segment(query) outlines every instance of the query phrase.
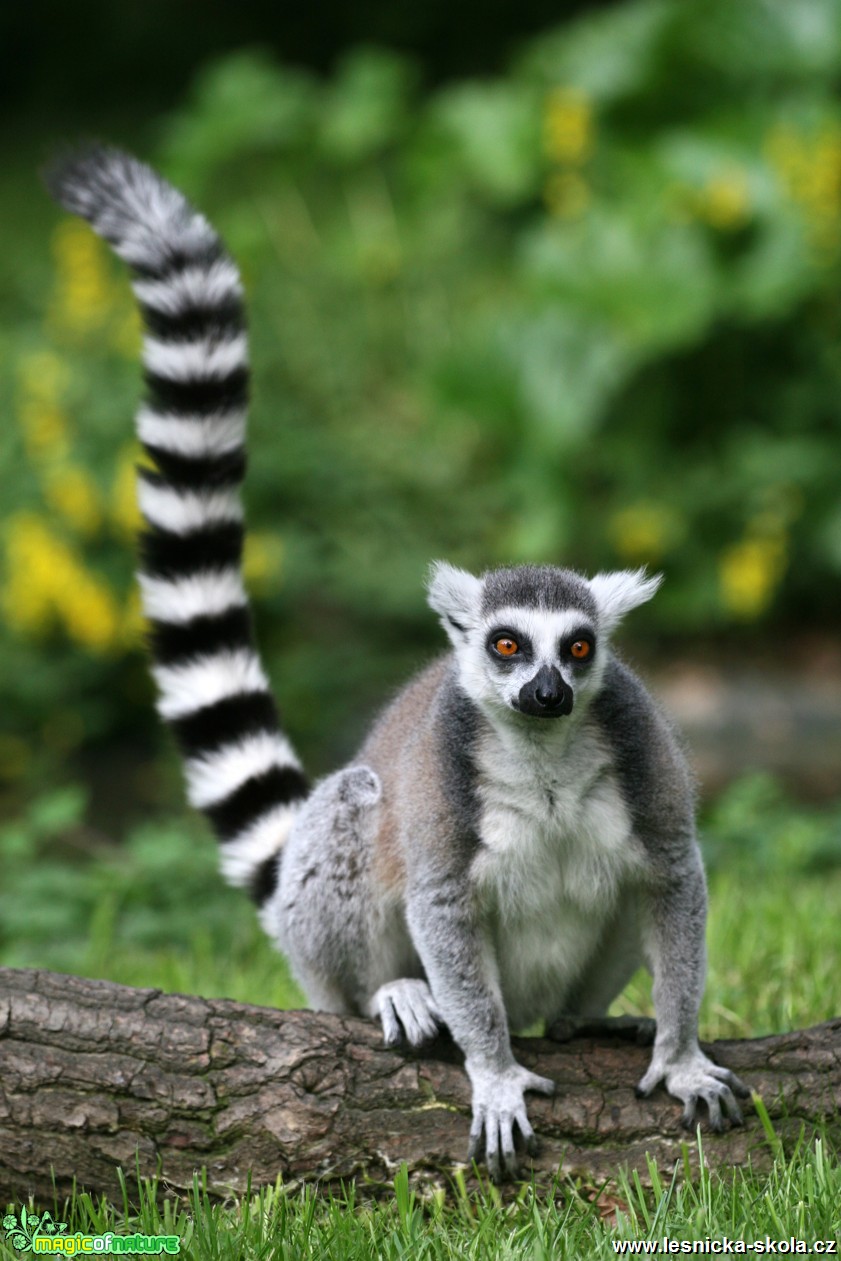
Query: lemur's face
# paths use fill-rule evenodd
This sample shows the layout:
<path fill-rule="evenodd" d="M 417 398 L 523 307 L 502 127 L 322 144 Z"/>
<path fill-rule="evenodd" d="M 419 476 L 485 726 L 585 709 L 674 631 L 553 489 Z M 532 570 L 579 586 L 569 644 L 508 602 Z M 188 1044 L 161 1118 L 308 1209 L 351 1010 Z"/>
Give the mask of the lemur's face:
<path fill-rule="evenodd" d="M 435 566 L 429 592 L 430 603 L 439 614 L 456 651 L 461 686 L 477 704 L 500 715 L 520 716 L 513 721 L 562 719 L 598 691 L 607 661 L 608 636 L 625 611 L 652 597 L 660 578 L 647 579 L 642 571 L 601 574 L 590 580 L 566 569 L 530 566 L 494 571 L 478 578 L 442 563 Z"/>
<path fill-rule="evenodd" d="M 555 611 L 509 606 L 495 610 L 483 620 L 477 636 L 465 658 L 469 659 L 471 680 L 480 685 L 474 699 L 492 700 L 518 713 L 538 719 L 556 719 L 571 714 L 576 700 L 601 673 L 596 628 L 592 615 L 578 608 Z"/>

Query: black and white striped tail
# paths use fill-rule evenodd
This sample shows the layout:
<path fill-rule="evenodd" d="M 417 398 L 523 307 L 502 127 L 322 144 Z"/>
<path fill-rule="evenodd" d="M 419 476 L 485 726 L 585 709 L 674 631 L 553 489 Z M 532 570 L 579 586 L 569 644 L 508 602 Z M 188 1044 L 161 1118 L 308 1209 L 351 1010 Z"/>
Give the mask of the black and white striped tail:
<path fill-rule="evenodd" d="M 157 469 L 140 471 L 139 502 L 147 526 L 142 534 L 140 582 L 145 613 L 150 623 L 159 712 L 172 728 L 184 754 L 189 801 L 208 815 L 221 841 L 222 871 L 231 883 L 247 887 L 259 905 L 269 897 L 276 884 L 278 855 L 294 815 L 309 791 L 301 766 L 282 728 L 255 645 L 241 568 L 244 527 L 239 492 L 245 469 L 245 433 L 249 373 L 242 287 L 237 269 L 208 222 L 150 168 L 116 150 L 96 146 L 57 163 L 46 175 L 51 193 L 67 209 L 85 218 L 135 272 L 133 287 L 144 321 L 143 359 L 148 398 L 137 414 L 137 434 Z"/>

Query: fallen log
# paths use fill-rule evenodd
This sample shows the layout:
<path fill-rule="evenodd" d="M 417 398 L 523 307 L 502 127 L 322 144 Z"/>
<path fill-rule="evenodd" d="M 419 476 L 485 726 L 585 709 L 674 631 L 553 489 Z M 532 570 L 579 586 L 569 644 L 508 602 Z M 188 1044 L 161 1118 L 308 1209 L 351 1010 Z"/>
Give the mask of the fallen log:
<path fill-rule="evenodd" d="M 5 1204 L 31 1195 L 40 1203 L 52 1202 L 53 1178 L 60 1197 L 76 1185 L 112 1196 L 118 1188 L 116 1169 L 161 1177 L 163 1186 L 176 1193 L 189 1189 L 196 1168 L 206 1167 L 208 1191 L 222 1197 L 276 1181 L 306 1180 L 329 1186 L 354 1178 L 371 1191 L 388 1185 L 404 1160 L 416 1185 L 441 1184 L 465 1159 L 470 1110 L 470 1092 L 457 1049 L 443 1038 L 421 1055 L 384 1048 L 374 1023 L 302 1011 L 278 1011 L 226 1001 L 168 994 L 40 971 L 0 969 L 0 1197 Z M 516 1054 L 522 1064 L 558 1082 L 554 1099 L 531 1096 L 530 1115 L 543 1146 L 526 1171 L 546 1185 L 558 1171 L 597 1180 L 613 1177 L 621 1165 L 646 1171 L 646 1152 L 667 1175 L 678 1159 L 698 1163 L 697 1141 L 679 1128 L 679 1106 L 664 1093 L 639 1101 L 632 1090 L 646 1064 L 648 1050 L 614 1038 L 582 1038 L 559 1044 L 543 1039 L 517 1039 Z M 833 1141 L 841 1138 L 841 1017 L 818 1027 L 766 1038 L 714 1043 L 705 1049 L 734 1070 L 762 1097 L 782 1142 L 793 1141 L 801 1129 L 823 1123 Z M 703 1156 L 709 1165 L 768 1164 L 773 1148 L 749 1102 L 745 1127 L 703 1138 Z"/>

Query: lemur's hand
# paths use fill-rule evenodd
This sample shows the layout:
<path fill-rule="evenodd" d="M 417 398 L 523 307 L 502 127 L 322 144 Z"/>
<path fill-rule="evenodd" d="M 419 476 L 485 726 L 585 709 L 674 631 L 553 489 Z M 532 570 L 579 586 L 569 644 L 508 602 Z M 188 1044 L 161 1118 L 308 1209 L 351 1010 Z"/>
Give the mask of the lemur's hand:
<path fill-rule="evenodd" d="M 439 1033 L 443 1022 L 432 997 L 428 982 L 420 979 L 406 978 L 386 983 L 377 990 L 368 1004 L 368 1014 L 381 1021 L 385 1046 L 405 1044 L 412 1048 L 417 1048 L 434 1039 Z"/>
<path fill-rule="evenodd" d="M 519 1161 L 515 1148 L 515 1126 L 519 1131 L 525 1151 L 533 1155 L 538 1150 L 538 1141 L 528 1119 L 524 1096 L 525 1091 L 534 1090 L 546 1095 L 554 1094 L 555 1087 L 552 1081 L 537 1075 L 516 1064 L 500 1071 L 487 1068 L 479 1068 L 467 1061 L 466 1066 L 473 1089 L 471 1127 L 467 1159 L 482 1159 L 482 1137 L 484 1133 L 484 1156 L 492 1181 L 499 1183 L 504 1176 L 517 1177 Z"/>
<path fill-rule="evenodd" d="M 750 1092 L 736 1075 L 728 1069 L 714 1063 L 696 1046 L 680 1058 L 667 1062 L 655 1051 L 650 1067 L 635 1089 L 638 1096 L 648 1096 L 660 1082 L 664 1081 L 668 1092 L 683 1102 L 684 1110 L 681 1120 L 684 1128 L 693 1129 L 696 1124 L 699 1102 L 703 1101 L 708 1108 L 710 1128 L 714 1131 L 722 1133 L 728 1120 L 734 1127 L 743 1124 L 743 1118 L 735 1096 L 748 1097 Z"/>

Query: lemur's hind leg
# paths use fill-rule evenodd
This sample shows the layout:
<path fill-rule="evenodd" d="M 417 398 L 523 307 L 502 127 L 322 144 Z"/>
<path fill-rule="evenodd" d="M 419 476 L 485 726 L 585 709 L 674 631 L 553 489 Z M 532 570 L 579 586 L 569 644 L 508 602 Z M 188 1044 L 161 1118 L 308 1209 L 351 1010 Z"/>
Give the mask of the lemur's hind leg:
<path fill-rule="evenodd" d="M 360 1014 L 371 988 L 364 979 L 371 973 L 371 953 L 377 927 L 377 898 L 371 875 L 372 855 L 381 789 L 378 777 L 368 767 L 356 766 L 338 772 L 321 781 L 299 812 L 283 851 L 277 892 L 262 916 L 264 924 L 288 958 L 295 975 L 313 1007 L 338 1013 Z"/>
<path fill-rule="evenodd" d="M 374 858 L 382 788 L 378 777 L 367 766 L 355 766 L 335 773 L 319 784 L 298 815 L 284 851 L 278 892 L 273 908 L 278 940 L 312 1006 L 339 1014 L 364 1014 L 380 1020 L 387 1046 L 404 1041 L 415 1048 L 435 1037 L 441 1022 L 399 910 L 378 882 Z"/>
<path fill-rule="evenodd" d="M 380 1020 L 387 1046 L 405 1042 L 416 1048 L 436 1036 L 441 1022 L 427 982 L 423 977 L 401 915 L 377 881 L 374 858 L 381 791 L 379 779 L 367 766 L 355 766 L 333 774 L 318 785 L 296 821 L 284 852 L 277 909 L 282 927 L 281 944 L 312 1006 L 338 1013 L 362 1013 Z"/>

